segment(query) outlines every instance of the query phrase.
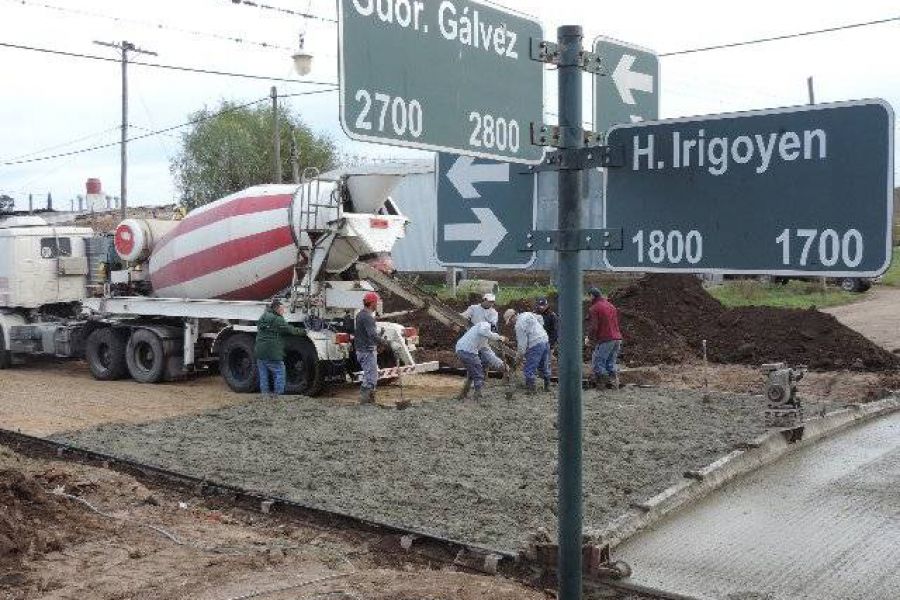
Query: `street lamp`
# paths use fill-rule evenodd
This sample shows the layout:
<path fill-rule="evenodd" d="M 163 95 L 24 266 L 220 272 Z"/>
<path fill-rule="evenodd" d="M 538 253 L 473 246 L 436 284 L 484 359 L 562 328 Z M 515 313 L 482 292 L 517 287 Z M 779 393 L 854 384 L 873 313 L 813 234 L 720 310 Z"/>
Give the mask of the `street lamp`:
<path fill-rule="evenodd" d="M 301 77 L 309 74 L 311 70 L 313 56 L 304 50 L 305 39 L 305 34 L 299 34 L 299 49 L 292 57 L 296 73 Z"/>

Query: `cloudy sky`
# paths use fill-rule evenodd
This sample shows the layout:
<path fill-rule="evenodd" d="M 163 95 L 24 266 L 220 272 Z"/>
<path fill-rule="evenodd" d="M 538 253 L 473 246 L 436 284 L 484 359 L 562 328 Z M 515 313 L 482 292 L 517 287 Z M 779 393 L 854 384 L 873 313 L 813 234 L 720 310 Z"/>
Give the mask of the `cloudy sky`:
<path fill-rule="evenodd" d="M 266 3 L 317 16 L 317 20 L 235 4 L 230 0 L 79 0 L 0 0 L 1 43 L 116 58 L 116 51 L 91 42 L 126 40 L 158 53 L 158 57 L 134 57 L 149 62 L 294 80 L 283 82 L 216 76 L 134 65 L 129 69 L 131 136 L 183 123 L 191 112 L 224 99 L 246 102 L 266 97 L 274 82 L 285 95 L 323 88 L 297 80 L 290 59 L 300 33 L 306 32 L 307 49 L 315 55 L 314 69 L 306 81 L 337 82 L 337 33 L 335 0 L 270 0 Z M 117 142 L 120 116 L 120 72 L 118 63 L 46 54 L 0 46 L 0 79 L 3 91 L 0 107 L 0 192 L 12 195 L 22 209 L 30 192 L 43 199 L 51 191 L 59 209 L 82 191 L 87 177 L 101 177 L 106 193 L 118 195 L 119 150 L 115 145 L 91 152 L 21 164 L 5 164 Z M 736 48 L 661 57 L 661 117 L 675 117 L 794 105 L 807 103 L 807 77 L 813 76 L 817 102 L 879 97 L 900 109 L 900 20 L 889 23 Z M 897 0 L 858 0 L 844 3 L 801 0 L 709 1 L 705 0 L 604 2 L 569 0 L 504 0 L 506 5 L 540 18 L 550 38 L 559 24 L 582 24 L 589 39 L 601 34 L 666 53 L 900 16 Z M 179 131 L 130 143 L 129 196 L 131 204 L 163 204 L 177 200 L 168 162 L 179 148 Z M 350 142 L 339 128 L 336 92 L 289 98 L 287 102 L 314 128 L 332 136 L 347 155 L 409 157 L 412 151 Z M 555 111 L 551 93 L 545 110 Z"/>

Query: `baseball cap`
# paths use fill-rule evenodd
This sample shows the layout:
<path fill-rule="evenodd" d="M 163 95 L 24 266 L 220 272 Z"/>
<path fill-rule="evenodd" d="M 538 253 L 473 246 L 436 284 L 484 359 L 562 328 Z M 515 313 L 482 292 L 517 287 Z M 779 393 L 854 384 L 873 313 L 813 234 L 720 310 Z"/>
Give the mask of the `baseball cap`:
<path fill-rule="evenodd" d="M 483 296 L 483 300 L 486 301 L 491 302 L 495 302 L 496 298 L 494 294 L 490 293 L 485 293 Z"/>
<path fill-rule="evenodd" d="M 591 296 L 596 298 L 602 296 L 602 292 L 599 288 L 595 287 L 591 287 L 588 292 Z"/>
<path fill-rule="evenodd" d="M 504 313 L 503 317 L 506 324 L 510 324 L 509 323 L 512 317 L 514 317 L 517 313 L 515 309 L 509 308 Z"/>
<path fill-rule="evenodd" d="M 364 295 L 363 301 L 364 305 L 377 304 L 379 300 L 378 294 L 374 292 L 370 292 Z"/>
<path fill-rule="evenodd" d="M 536 306 L 540 307 L 544 307 L 548 306 L 548 300 L 545 298 L 539 298 L 536 302 Z"/>

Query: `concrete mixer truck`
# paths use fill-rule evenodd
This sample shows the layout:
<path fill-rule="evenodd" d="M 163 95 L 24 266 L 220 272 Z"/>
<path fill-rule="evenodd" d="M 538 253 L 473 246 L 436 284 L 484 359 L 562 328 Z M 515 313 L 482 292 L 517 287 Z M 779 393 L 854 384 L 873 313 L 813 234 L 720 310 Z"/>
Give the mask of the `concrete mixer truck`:
<path fill-rule="evenodd" d="M 23 360 L 29 355 L 84 356 L 95 379 L 110 380 L 128 377 L 145 384 L 177 379 L 193 372 L 217 368 L 232 391 L 247 393 L 259 389 L 254 354 L 255 324 L 271 297 L 283 297 L 288 305 L 285 320 L 303 329 L 306 336 L 291 338 L 286 345 L 287 393 L 317 395 L 330 383 L 357 381 L 361 373 L 352 350 L 353 321 L 366 293 L 375 289 L 370 281 L 358 278 L 356 267 L 380 274 L 392 272 L 391 250 L 409 223 L 389 195 L 405 173 L 384 167 L 376 171 L 337 171 L 293 185 L 266 185 L 249 188 L 192 211 L 179 221 L 128 219 L 119 224 L 112 238 L 95 235 L 89 228 L 51 227 L 33 220 L 0 225 L 0 369 Z M 378 322 L 385 343 L 379 354 L 380 379 L 437 370 L 437 362 L 418 363 L 413 359 L 419 332 L 396 323 Z"/>

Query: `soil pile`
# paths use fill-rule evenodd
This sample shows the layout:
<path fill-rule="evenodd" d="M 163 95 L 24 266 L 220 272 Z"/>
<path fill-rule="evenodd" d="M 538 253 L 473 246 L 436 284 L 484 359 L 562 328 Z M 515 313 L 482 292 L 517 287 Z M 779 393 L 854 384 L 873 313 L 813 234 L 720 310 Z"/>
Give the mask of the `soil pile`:
<path fill-rule="evenodd" d="M 713 362 L 757 365 L 767 362 L 785 361 L 792 365 L 804 364 L 815 370 L 853 370 L 888 371 L 900 368 L 900 359 L 839 322 L 832 316 L 813 309 L 782 309 L 767 307 L 726 308 L 706 292 L 697 278 L 689 275 L 665 275 L 653 274 L 612 295 L 611 299 L 622 312 L 623 328 L 626 339 L 624 359 L 628 364 L 643 365 L 672 361 L 660 356 L 658 339 L 651 335 L 629 335 L 629 327 L 638 315 L 654 322 L 663 330 L 683 344 L 672 344 L 672 359 L 686 348 L 682 361 L 702 356 L 702 341 L 707 339 L 708 357 Z"/>
<path fill-rule="evenodd" d="M 82 538 L 85 531 L 96 527 L 96 523 L 82 511 L 71 505 L 68 500 L 48 494 L 35 478 L 14 469 L 0 470 L 0 572 L 14 570 L 26 558 L 60 550 L 71 542 Z"/>
<path fill-rule="evenodd" d="M 610 298 L 620 311 L 621 328 L 625 339 L 620 361 L 629 366 L 686 363 L 702 358 L 702 343 L 707 339 L 708 359 L 715 363 L 759 365 L 766 362 L 787 362 L 792 365 L 805 365 L 815 370 L 891 371 L 900 368 L 900 359 L 838 321 L 832 316 L 813 309 L 782 309 L 767 307 L 726 308 L 704 290 L 699 279 L 690 275 L 651 274 L 611 294 Z M 451 331 L 421 310 L 398 319 L 403 323 L 418 327 L 420 332 L 420 360 L 437 360 L 455 366 L 454 345 L 461 332 Z M 500 314 L 510 307 L 520 311 L 533 309 L 530 301 L 516 300 L 510 305 L 496 306 Z M 461 312 L 472 302 L 461 299 L 446 302 Z M 402 310 L 409 307 L 397 299 L 391 299 L 391 310 Z M 501 332 L 509 336 L 514 334 L 501 324 Z M 589 361 L 590 351 L 586 348 L 584 358 Z M 585 315 L 589 305 L 586 301 L 582 308 Z"/>

